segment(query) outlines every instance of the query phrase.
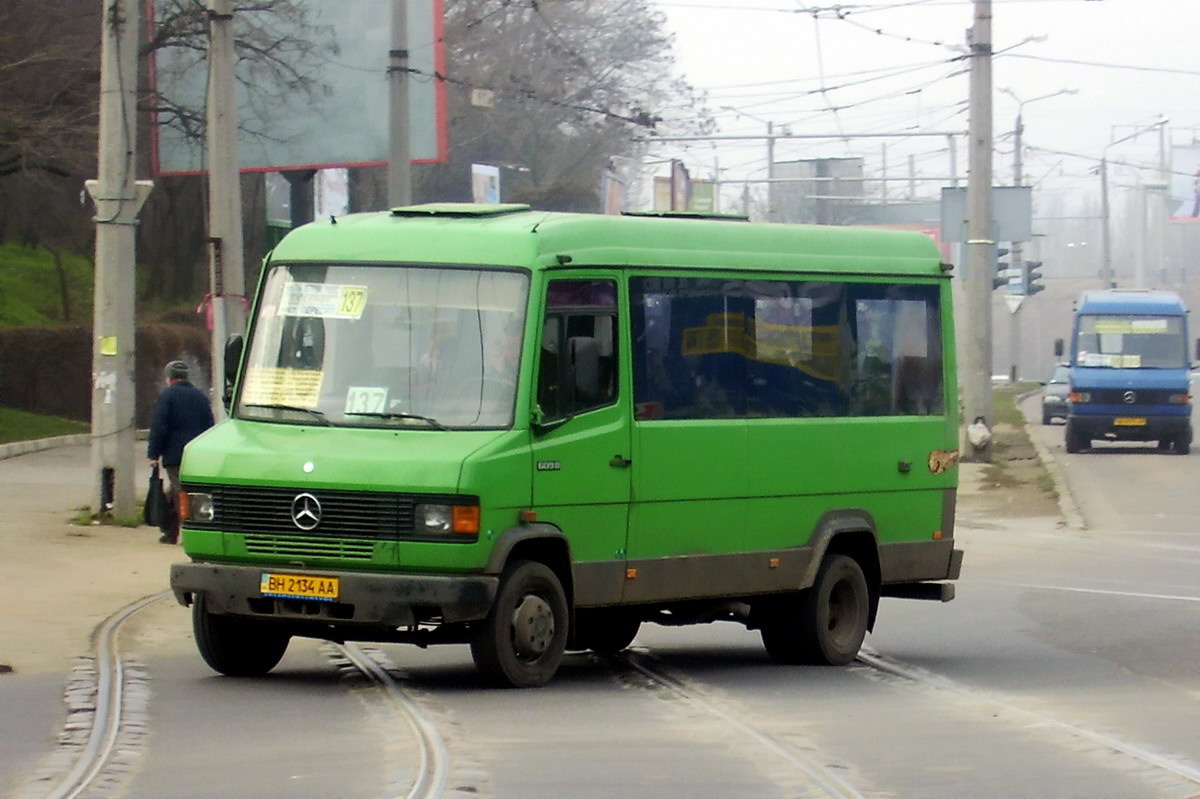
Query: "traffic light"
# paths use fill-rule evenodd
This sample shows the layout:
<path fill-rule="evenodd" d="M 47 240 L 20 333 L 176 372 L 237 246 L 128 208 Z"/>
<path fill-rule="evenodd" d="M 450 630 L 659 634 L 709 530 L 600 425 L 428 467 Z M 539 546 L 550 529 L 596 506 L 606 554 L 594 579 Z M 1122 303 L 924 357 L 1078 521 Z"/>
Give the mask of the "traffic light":
<path fill-rule="evenodd" d="M 992 263 L 993 268 L 992 271 L 993 276 L 992 285 L 993 290 L 1009 284 L 1009 278 L 1007 272 L 1007 265 L 1000 260 L 1011 251 L 1007 248 L 994 247 Z"/>
<path fill-rule="evenodd" d="M 1043 265 L 1041 261 L 1024 261 L 1022 268 L 1022 279 L 1025 295 L 1031 295 L 1044 290 L 1045 286 L 1039 282 L 1043 278 L 1040 269 Z"/>

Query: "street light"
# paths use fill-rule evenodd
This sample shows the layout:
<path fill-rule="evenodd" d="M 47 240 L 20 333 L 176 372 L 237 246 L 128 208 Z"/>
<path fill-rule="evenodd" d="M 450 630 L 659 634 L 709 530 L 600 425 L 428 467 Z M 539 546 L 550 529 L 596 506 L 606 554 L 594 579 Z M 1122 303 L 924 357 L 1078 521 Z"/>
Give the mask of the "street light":
<path fill-rule="evenodd" d="M 768 221 L 775 221 L 773 204 L 771 200 L 771 194 L 774 189 L 774 185 L 772 181 L 775 176 L 775 156 L 774 152 L 775 146 L 774 123 L 734 107 L 726 105 L 720 109 L 730 111 L 740 116 L 744 116 L 767 125 L 767 169 L 768 185 L 767 192 L 768 196 L 767 209 L 767 215 Z"/>
<path fill-rule="evenodd" d="M 1023 108 L 1027 104 L 1066 94 L 1076 94 L 1079 90 L 1065 88 L 1023 101 L 1012 89 L 1002 87 L 999 91 L 1012 97 L 1018 104 L 1014 133 L 1014 147 L 1013 186 L 1021 186 L 1023 181 L 1023 155 L 1022 151 L 1023 121 Z M 1018 315 L 1020 308 L 1020 298 L 1018 296 L 1011 307 L 1009 337 L 1010 364 L 1009 381 L 1014 384 L 1018 378 L 1018 364 L 1020 349 L 1020 326 Z M 1025 269 L 1022 242 L 1012 242 L 1010 248 L 1010 268 Z"/>
<path fill-rule="evenodd" d="M 1015 140 L 1014 163 L 1014 175 L 1013 186 L 1022 186 L 1022 147 L 1023 125 L 1023 109 L 1024 105 L 1062 95 L 1072 95 L 1078 93 L 1078 89 L 1066 88 L 1043 95 L 1025 100 L 1020 99 L 1014 91 L 1008 88 L 1001 88 L 999 91 L 1010 96 L 1017 102 L 1018 106 L 1014 132 Z"/>
<path fill-rule="evenodd" d="M 1111 247 L 1109 226 L 1110 220 L 1110 211 L 1108 193 L 1107 168 L 1107 152 L 1109 148 L 1117 144 L 1130 140 L 1147 131 L 1157 128 L 1161 131 L 1169 120 L 1161 115 L 1159 120 L 1149 125 L 1141 127 L 1126 136 L 1111 142 L 1103 148 L 1100 163 L 1100 167 L 1102 210 L 1102 267 L 1101 276 L 1103 288 L 1113 288 L 1113 279 L 1111 261 Z"/>

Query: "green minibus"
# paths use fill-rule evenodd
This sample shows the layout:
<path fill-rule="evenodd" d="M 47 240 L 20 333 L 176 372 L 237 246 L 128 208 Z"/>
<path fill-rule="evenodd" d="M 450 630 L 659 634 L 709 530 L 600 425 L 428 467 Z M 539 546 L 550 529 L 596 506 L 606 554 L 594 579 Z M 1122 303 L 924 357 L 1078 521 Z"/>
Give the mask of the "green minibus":
<path fill-rule="evenodd" d="M 329 219 L 291 231 L 265 261 L 244 344 L 231 341 L 229 418 L 188 444 L 181 468 L 184 562 L 173 565 L 170 583 L 180 603 L 191 606 L 197 649 L 214 671 L 229 675 L 261 675 L 278 664 L 292 636 L 345 641 L 469 644 L 474 663 L 488 683 L 533 687 L 551 680 L 567 650 L 617 652 L 631 643 L 643 622 L 677 625 L 730 620 L 760 631 L 767 653 L 779 663 L 846 664 L 855 658 L 885 596 L 949 601 L 962 559 L 953 542 L 958 428 L 950 273 L 932 239 L 917 232 L 770 224 L 652 214 L 615 216 L 542 212 L 520 205 L 430 204 Z"/>

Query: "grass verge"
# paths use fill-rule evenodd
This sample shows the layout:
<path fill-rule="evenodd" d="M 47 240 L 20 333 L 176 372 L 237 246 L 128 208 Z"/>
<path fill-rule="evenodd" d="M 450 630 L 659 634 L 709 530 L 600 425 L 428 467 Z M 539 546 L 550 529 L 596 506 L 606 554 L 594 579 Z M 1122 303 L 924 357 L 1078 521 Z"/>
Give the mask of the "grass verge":
<path fill-rule="evenodd" d="M 74 434 L 86 433 L 90 430 L 87 424 L 63 418 L 31 413 L 14 409 L 0 407 L 0 444 Z"/>

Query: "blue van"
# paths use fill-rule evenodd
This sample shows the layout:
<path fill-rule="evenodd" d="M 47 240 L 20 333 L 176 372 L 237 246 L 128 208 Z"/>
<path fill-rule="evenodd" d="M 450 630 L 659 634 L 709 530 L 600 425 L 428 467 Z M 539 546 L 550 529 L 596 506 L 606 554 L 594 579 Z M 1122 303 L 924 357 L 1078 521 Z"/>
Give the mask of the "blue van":
<path fill-rule="evenodd" d="M 1076 306 L 1069 359 L 1071 384 L 1065 438 L 1066 452 L 1073 453 L 1088 449 L 1095 440 L 1157 441 L 1158 450 L 1188 454 L 1192 437 L 1187 310 L 1180 298 L 1172 292 L 1123 289 L 1085 292 Z M 1061 356 L 1062 340 L 1056 342 L 1057 354 Z"/>

